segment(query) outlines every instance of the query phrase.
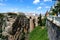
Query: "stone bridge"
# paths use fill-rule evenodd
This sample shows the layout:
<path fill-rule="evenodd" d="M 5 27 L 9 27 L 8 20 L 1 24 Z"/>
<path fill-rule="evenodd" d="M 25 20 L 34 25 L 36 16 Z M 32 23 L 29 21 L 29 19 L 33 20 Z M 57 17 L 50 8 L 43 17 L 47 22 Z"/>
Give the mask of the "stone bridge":
<path fill-rule="evenodd" d="M 60 17 L 52 16 L 48 16 L 46 21 L 46 25 L 48 30 L 48 34 L 49 40 L 60 40 Z"/>

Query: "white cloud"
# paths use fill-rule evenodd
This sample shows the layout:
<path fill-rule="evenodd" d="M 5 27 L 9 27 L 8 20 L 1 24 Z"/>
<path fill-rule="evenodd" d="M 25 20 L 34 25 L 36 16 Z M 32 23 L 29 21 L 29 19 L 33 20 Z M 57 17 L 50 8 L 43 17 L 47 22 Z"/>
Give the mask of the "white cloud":
<path fill-rule="evenodd" d="M 41 9 L 43 7 L 38 7 L 37 10 Z"/>
<path fill-rule="evenodd" d="M 33 3 L 34 4 L 36 4 L 40 2 L 40 0 L 34 0 Z"/>
<path fill-rule="evenodd" d="M 50 8 L 50 6 L 46 6 L 45 8 Z"/>
<path fill-rule="evenodd" d="M 44 3 L 40 3 L 40 5 L 45 5 L 43 6 L 47 5 Z"/>
<path fill-rule="evenodd" d="M 44 0 L 45 2 L 48 1 L 53 1 L 51 0 Z"/>
<path fill-rule="evenodd" d="M 44 5 L 44 3 L 40 3 L 40 5 Z"/>
<path fill-rule="evenodd" d="M 2 7 L 1 9 L 0 7 L 0 12 L 16 12 L 20 11 L 19 8 L 12 8 Z"/>
<path fill-rule="evenodd" d="M 11 11 L 12 12 L 17 12 L 18 10 L 18 8 L 8 8 L 7 10 Z"/>
<path fill-rule="evenodd" d="M 0 2 L 0 6 L 5 6 L 7 4 L 1 3 Z"/>

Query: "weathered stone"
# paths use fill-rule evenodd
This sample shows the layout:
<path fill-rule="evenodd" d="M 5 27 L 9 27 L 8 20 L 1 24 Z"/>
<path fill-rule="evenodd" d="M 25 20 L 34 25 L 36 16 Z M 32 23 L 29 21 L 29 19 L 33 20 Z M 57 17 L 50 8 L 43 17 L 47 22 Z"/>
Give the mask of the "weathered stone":
<path fill-rule="evenodd" d="M 57 18 L 55 17 L 52 18 L 52 15 L 51 18 L 47 18 L 47 20 L 46 20 L 46 25 L 48 30 L 48 35 L 50 40 L 60 40 L 60 26 L 59 25 L 57 25 L 57 22 L 59 22 L 60 20 L 58 16 Z M 56 18 L 56 19 L 55 18 Z M 52 20 L 51 20 L 52 19 Z M 55 23 L 56 22 L 56 23 Z"/>

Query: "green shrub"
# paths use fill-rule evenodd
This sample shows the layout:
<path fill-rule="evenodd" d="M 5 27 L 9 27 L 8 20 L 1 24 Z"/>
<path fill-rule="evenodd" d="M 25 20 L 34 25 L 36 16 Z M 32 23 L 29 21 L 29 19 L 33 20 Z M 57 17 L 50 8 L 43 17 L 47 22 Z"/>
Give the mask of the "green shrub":
<path fill-rule="evenodd" d="M 42 18 L 42 25 L 45 26 L 46 22 L 46 18 L 45 16 L 43 20 Z"/>

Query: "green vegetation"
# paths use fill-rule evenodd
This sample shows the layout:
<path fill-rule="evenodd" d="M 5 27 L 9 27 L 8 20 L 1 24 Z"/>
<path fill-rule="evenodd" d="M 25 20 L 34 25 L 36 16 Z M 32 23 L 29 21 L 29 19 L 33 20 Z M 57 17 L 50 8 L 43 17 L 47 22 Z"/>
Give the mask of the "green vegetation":
<path fill-rule="evenodd" d="M 50 40 L 48 38 L 47 31 L 46 27 L 39 27 L 39 26 L 35 28 L 30 34 L 29 40 Z"/>
<path fill-rule="evenodd" d="M 58 0 L 57 1 L 54 6 L 51 7 L 50 10 L 49 14 L 51 15 L 55 15 L 55 13 L 57 17 L 59 12 L 60 15 L 60 1 Z"/>
<path fill-rule="evenodd" d="M 41 13 L 38 18 L 38 25 L 41 26 L 45 26 L 46 22 L 46 18 L 48 17 L 44 16 L 43 20 L 41 15 Z"/>
<path fill-rule="evenodd" d="M 18 14 L 14 13 L 8 13 L 8 15 L 16 16 Z"/>
<path fill-rule="evenodd" d="M 0 19 L 6 16 L 4 16 L 4 15 L 0 13 Z"/>
<path fill-rule="evenodd" d="M 42 26 L 42 21 L 41 17 L 42 19 L 41 13 L 38 18 L 39 19 L 38 24 L 40 26 Z"/>
<path fill-rule="evenodd" d="M 43 20 L 42 18 L 42 25 L 45 26 L 46 25 L 46 21 L 47 17 L 45 15 Z"/>

